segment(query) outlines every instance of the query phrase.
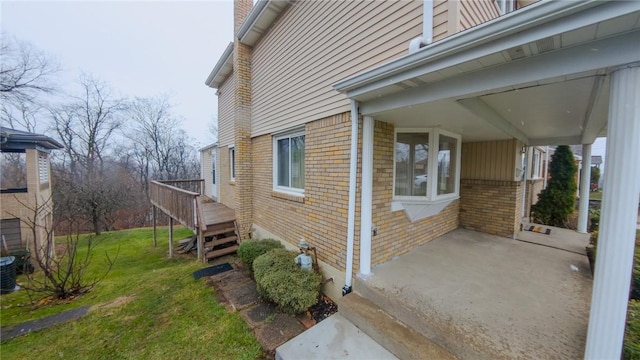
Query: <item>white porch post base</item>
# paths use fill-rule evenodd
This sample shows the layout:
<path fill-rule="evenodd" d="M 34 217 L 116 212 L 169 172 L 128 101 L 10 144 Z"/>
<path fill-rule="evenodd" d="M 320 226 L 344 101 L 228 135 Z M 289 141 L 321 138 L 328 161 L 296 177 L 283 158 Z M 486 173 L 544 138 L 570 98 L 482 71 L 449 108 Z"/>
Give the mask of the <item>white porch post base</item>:
<path fill-rule="evenodd" d="M 361 217 L 360 240 L 360 262 L 359 273 L 363 275 L 368 275 L 371 271 L 371 252 L 372 230 L 372 217 L 373 175 L 373 152 L 374 118 L 365 116 L 363 120 L 362 160 L 362 176 L 361 199 Z"/>
<path fill-rule="evenodd" d="M 630 281 L 632 268 L 638 205 L 638 197 L 640 190 L 640 123 L 640 64 L 635 64 L 615 70 L 611 75 L 611 86 L 605 173 L 596 265 L 586 348 L 585 359 L 619 359 L 623 340 Z"/>
<path fill-rule="evenodd" d="M 577 227 L 577 231 L 581 233 L 587 233 L 588 231 L 589 204 L 591 165 L 591 144 L 583 144 L 582 149 L 582 169 L 581 173 L 579 194 L 580 198 L 579 203 L 579 214 Z"/>

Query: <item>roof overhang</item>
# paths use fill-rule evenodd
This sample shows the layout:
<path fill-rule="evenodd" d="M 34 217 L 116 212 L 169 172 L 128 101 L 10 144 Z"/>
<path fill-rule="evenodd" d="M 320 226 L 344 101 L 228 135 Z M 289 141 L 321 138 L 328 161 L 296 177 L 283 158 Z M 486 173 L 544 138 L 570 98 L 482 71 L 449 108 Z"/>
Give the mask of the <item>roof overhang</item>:
<path fill-rule="evenodd" d="M 233 43 L 229 43 L 222 55 L 209 75 L 204 83 L 211 88 L 218 89 L 227 78 L 232 74 L 233 70 L 233 50 L 234 48 Z"/>
<path fill-rule="evenodd" d="M 596 137 L 605 135 L 610 75 L 611 69 L 640 61 L 640 2 L 562 1 L 542 1 L 429 45 L 415 52 L 336 83 L 333 87 L 359 102 L 360 113 L 403 126 L 439 126 L 463 134 L 463 139 L 480 140 L 516 138 L 529 145 L 545 145 L 591 143 Z"/>
<path fill-rule="evenodd" d="M 199 149 L 199 152 L 202 152 L 213 149 L 218 147 L 218 142 L 214 142 L 216 143 L 210 144 Z"/>
<path fill-rule="evenodd" d="M 282 0 L 259 0 L 254 6 L 238 30 L 237 37 L 241 43 L 251 46 L 255 45 L 262 36 L 270 27 L 282 12 L 289 6 L 290 2 Z"/>
<path fill-rule="evenodd" d="M 65 148 L 62 144 L 50 137 L 40 134 L 33 133 L 2 127 L 0 129 L 0 149 L 7 152 L 16 151 L 20 151 L 28 149 L 37 149 L 44 152 L 48 152 L 52 150 Z"/>

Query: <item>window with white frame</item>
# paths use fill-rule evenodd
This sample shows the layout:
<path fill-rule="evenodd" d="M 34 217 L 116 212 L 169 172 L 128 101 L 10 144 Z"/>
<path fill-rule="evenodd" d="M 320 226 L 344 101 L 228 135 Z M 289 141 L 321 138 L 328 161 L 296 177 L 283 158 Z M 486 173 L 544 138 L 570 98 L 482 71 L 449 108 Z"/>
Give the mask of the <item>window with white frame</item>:
<path fill-rule="evenodd" d="M 230 175 L 231 181 L 235 181 L 235 147 L 231 146 L 229 148 L 229 153 L 230 171 Z"/>
<path fill-rule="evenodd" d="M 302 130 L 285 134 L 274 136 L 273 141 L 273 152 L 274 156 L 273 163 L 273 178 L 274 190 L 289 192 L 300 194 L 304 192 L 305 178 L 305 136 Z"/>
<path fill-rule="evenodd" d="M 442 200 L 457 197 L 459 193 L 459 173 L 461 137 L 440 129 L 397 129 L 395 140 L 394 173 L 394 200 Z"/>
<path fill-rule="evenodd" d="M 543 159 L 542 153 L 539 149 L 535 148 L 533 148 L 532 155 L 531 171 L 530 178 L 533 179 L 537 179 L 542 177 L 542 157 Z"/>

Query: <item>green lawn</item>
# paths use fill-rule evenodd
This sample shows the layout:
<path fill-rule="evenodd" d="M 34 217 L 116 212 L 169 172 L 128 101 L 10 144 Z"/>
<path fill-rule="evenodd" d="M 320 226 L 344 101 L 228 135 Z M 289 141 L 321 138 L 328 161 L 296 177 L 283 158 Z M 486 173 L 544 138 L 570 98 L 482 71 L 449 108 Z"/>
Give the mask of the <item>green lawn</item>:
<path fill-rule="evenodd" d="M 594 192 L 590 192 L 589 197 L 590 199 L 595 200 L 601 200 L 602 198 L 602 191 L 600 190 Z"/>
<path fill-rule="evenodd" d="M 88 315 L 78 320 L 4 342 L 0 346 L 2 358 L 13 359 L 33 357 L 35 353 L 40 358 L 96 359 L 193 359 L 197 358 L 256 359 L 262 356 L 261 347 L 238 313 L 229 313 L 216 301 L 213 289 L 200 280 L 193 280 L 192 272 L 203 266 L 191 258 L 166 259 L 168 231 L 163 228 L 159 233 L 157 249 L 152 247 L 152 230 L 147 228 L 106 233 L 96 238 L 96 245 L 89 275 L 103 274 L 106 264 L 105 251 L 114 256 L 119 249 L 117 261 L 109 275 L 91 292 L 65 304 L 51 304 L 32 311 L 25 292 L 21 291 L 1 296 L 0 322 L 3 327 L 85 305 L 93 305 Z M 176 240 L 191 234 L 187 229 L 175 230 Z M 19 276 L 19 282 L 25 279 Z"/>

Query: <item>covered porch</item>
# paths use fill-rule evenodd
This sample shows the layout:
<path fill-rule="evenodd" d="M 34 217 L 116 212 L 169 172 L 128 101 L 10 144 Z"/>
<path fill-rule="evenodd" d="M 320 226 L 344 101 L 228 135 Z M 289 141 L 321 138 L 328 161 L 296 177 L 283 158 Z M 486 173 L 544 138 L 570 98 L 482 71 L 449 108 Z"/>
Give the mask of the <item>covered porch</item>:
<path fill-rule="evenodd" d="M 597 137 L 608 137 L 597 265 L 591 303 L 585 358 L 619 358 L 621 349 L 632 264 L 640 180 L 640 123 L 640 3 L 587 1 L 573 2 L 541 1 L 435 43 L 423 43 L 405 56 L 334 84 L 336 89 L 347 94 L 352 101 L 353 138 L 358 138 L 358 118 L 362 115 L 362 176 L 359 184 L 351 177 L 354 210 L 356 186 L 361 186 L 358 280 L 379 278 L 384 266 L 372 269 L 372 246 L 376 233 L 372 218 L 374 123 L 379 121 L 391 124 L 397 129 L 421 129 L 425 133 L 460 137 L 462 143 L 497 141 L 516 141 L 524 148 L 532 146 L 582 144 L 583 167 L 578 232 L 587 233 L 590 146 Z M 437 264 L 458 258 L 444 244 L 442 249 L 432 248 L 433 253 L 421 254 L 420 264 L 427 264 L 425 257 Z M 498 184 L 519 198 L 522 193 L 521 168 L 516 167 L 511 179 Z M 350 288 L 354 222 L 350 219 L 347 256 L 346 287 Z M 438 199 L 439 189 L 429 183 L 440 170 L 432 163 L 433 168 L 427 180 L 428 200 Z M 463 279 L 449 279 L 450 285 L 439 288 L 436 295 L 445 297 L 462 289 L 454 286 Z M 491 273 L 491 277 L 475 278 L 468 287 L 483 287 L 500 279 L 500 274 Z M 473 177 L 456 183 L 479 194 L 484 191 Z M 444 298 L 429 298 L 433 294 L 419 293 L 414 300 L 426 304 L 445 303 Z M 515 346 L 499 337 L 487 340 L 499 349 Z M 517 292 L 519 281 L 495 282 L 496 290 L 513 287 Z M 424 212 L 437 211 L 437 202 L 423 201 Z M 522 257 L 523 263 L 546 265 L 544 257 L 532 259 Z M 460 191 L 460 219 L 466 208 L 464 193 Z M 481 338 L 484 331 L 484 325 L 467 331 Z M 453 302 L 455 311 L 465 313 L 465 304 Z M 500 207 L 495 207 L 482 214 L 489 220 Z M 411 266 L 409 279 L 415 279 L 421 270 Z M 552 318 L 542 322 L 530 321 L 540 327 L 555 323 Z M 468 266 L 462 258 L 451 262 L 452 266 Z M 500 245 L 491 250 L 510 257 Z M 523 301 L 525 296 L 516 292 L 510 296 Z M 574 333 L 572 339 L 580 341 L 582 335 Z M 453 247 L 459 239 L 447 238 Z M 517 246 L 539 246 L 527 242 Z M 558 284 L 547 280 L 551 289 Z M 481 262 L 482 267 L 496 265 Z M 564 345 L 557 343 L 558 349 L 565 349 Z M 492 198 L 502 198 L 502 192 Z M 436 247 L 429 243 L 421 247 Z M 557 272 L 559 282 L 563 275 Z M 443 242 L 440 238 L 431 242 Z"/>
<path fill-rule="evenodd" d="M 588 236 L 552 229 L 552 235 L 539 235 L 557 247 L 535 244 L 535 238 L 525 242 L 463 229 L 458 229 L 419 247 L 393 260 L 375 267 L 369 276 L 357 279 L 355 283 L 356 294 L 367 299 L 413 329 L 461 358 L 484 359 L 522 358 L 543 359 L 555 358 L 576 359 L 584 357 L 592 282 L 590 267 L 584 249 L 588 242 Z M 346 318 L 352 319 L 349 307 L 341 310 Z M 583 253 L 573 252 L 580 247 Z M 375 339 L 383 344 L 385 340 Z"/>

